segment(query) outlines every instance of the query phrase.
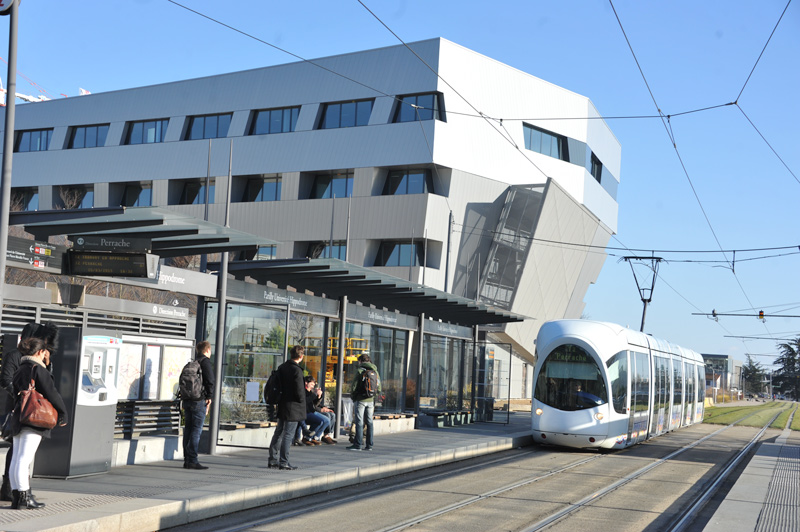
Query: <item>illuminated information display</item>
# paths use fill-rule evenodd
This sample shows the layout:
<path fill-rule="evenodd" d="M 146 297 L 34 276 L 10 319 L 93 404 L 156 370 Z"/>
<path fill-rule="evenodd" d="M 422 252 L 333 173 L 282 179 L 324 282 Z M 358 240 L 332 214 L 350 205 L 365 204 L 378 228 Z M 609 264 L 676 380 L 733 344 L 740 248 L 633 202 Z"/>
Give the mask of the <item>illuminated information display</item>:
<path fill-rule="evenodd" d="M 69 275 L 94 276 L 148 277 L 148 253 L 124 253 L 83 251 L 69 250 L 68 254 Z"/>

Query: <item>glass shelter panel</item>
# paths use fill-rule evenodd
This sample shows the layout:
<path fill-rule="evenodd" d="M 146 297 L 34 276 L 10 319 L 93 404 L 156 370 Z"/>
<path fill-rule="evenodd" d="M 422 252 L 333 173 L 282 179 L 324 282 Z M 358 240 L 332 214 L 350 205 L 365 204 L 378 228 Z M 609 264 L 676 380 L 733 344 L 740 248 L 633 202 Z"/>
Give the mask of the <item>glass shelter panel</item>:
<path fill-rule="evenodd" d="M 229 304 L 227 313 L 225 337 L 225 349 L 222 378 L 217 377 L 222 386 L 219 422 L 225 423 L 260 422 L 268 420 L 263 402 L 263 387 L 272 371 L 284 362 L 286 326 L 286 318 L 287 312 L 283 309 L 278 309 L 256 306 Z M 212 302 L 207 305 L 205 335 L 209 342 L 215 343 L 218 303 Z M 215 345 L 211 353 L 215 353 Z"/>

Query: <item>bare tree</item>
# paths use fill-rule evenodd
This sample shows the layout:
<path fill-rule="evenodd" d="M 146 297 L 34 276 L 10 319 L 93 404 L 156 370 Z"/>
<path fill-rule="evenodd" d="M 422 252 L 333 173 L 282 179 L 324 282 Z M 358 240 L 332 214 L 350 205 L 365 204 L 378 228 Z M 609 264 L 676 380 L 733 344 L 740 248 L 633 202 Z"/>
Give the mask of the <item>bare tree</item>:
<path fill-rule="evenodd" d="M 66 185 L 62 185 L 57 187 L 59 197 L 61 201 L 57 208 L 66 209 L 74 209 L 80 206 L 87 193 L 86 188 L 81 186 Z"/>

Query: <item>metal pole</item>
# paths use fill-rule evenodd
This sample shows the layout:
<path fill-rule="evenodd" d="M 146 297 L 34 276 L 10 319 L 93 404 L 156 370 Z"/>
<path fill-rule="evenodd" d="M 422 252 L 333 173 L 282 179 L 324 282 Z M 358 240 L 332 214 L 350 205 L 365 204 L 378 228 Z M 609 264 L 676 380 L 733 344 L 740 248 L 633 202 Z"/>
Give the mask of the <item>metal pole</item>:
<path fill-rule="evenodd" d="M 345 250 L 345 259 L 344 257 L 345 262 L 349 262 L 350 238 L 350 232 L 351 210 L 351 205 L 352 195 L 348 199 L 348 204 L 347 223 L 346 227 Z"/>
<path fill-rule="evenodd" d="M 643 310 L 642 319 L 640 328 L 640 332 L 643 332 L 644 328 L 645 319 L 647 307 L 649 300 L 643 300 L 644 307 Z"/>
<path fill-rule="evenodd" d="M 215 362 L 215 370 L 216 378 L 209 422 L 209 454 L 215 455 L 219 429 L 219 423 L 221 392 L 222 383 L 224 379 L 224 362 L 226 350 L 225 341 L 225 332 L 227 309 L 227 286 L 228 264 L 228 251 L 221 253 L 221 263 L 218 280 L 218 307 Z M 231 138 L 230 149 L 224 226 L 229 228 L 230 206 L 230 193 L 232 178 L 232 151 L 233 145 Z"/>
<path fill-rule="evenodd" d="M 333 248 L 334 229 L 335 201 L 336 197 L 333 194 L 332 201 L 332 207 L 331 222 L 330 237 L 328 251 L 328 258 L 332 258 Z"/>
<path fill-rule="evenodd" d="M 343 388 L 345 383 L 342 382 L 343 376 L 343 366 L 345 354 L 346 340 L 346 330 L 347 307 L 348 298 L 345 294 L 340 301 L 340 320 L 339 343 L 337 355 L 336 376 L 336 404 L 335 408 L 336 420 L 335 435 L 339 435 L 342 427 L 342 408 Z"/>
<path fill-rule="evenodd" d="M 417 368 L 415 368 L 416 374 L 415 408 L 414 412 L 418 416 L 420 413 L 420 407 L 423 367 L 424 345 L 424 330 L 425 314 L 421 313 L 419 316 L 418 339 L 417 346 L 418 344 L 418 353 Z"/>
<path fill-rule="evenodd" d="M 448 292 L 449 270 L 450 261 L 451 243 L 451 239 L 453 219 L 452 209 L 449 214 L 448 226 L 448 230 L 446 252 L 445 272 L 444 287 L 444 292 Z"/>
<path fill-rule="evenodd" d="M 10 15 L 9 28 L 9 42 L 6 107 L 2 167 L 0 194 L 0 318 L 2 317 L 3 303 L 3 297 L 5 285 L 10 205 L 15 118 L 16 68 L 18 28 L 18 14 L 19 2 L 15 0 L 9 10 Z"/>
<path fill-rule="evenodd" d="M 206 313 L 204 296 L 198 296 L 197 301 L 195 336 L 198 340 L 205 336 L 204 331 Z M 204 221 L 208 222 L 209 216 L 210 186 L 211 145 L 211 140 L 209 138 L 207 160 L 207 174 L 205 184 L 205 198 Z M 200 273 L 207 273 L 207 254 L 203 253 L 200 257 Z"/>

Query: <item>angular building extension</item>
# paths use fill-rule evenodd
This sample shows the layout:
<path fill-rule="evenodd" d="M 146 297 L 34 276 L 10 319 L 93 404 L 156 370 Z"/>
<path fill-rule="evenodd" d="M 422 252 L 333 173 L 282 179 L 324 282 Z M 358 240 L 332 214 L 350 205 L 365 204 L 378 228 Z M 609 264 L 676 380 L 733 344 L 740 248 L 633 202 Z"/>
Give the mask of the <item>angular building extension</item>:
<path fill-rule="evenodd" d="M 227 200 L 231 201 L 231 227 L 278 241 L 279 245 L 261 250 L 259 258 L 334 257 L 530 317 L 528 321 L 496 327 L 487 334 L 496 341 L 509 343 L 522 360 L 533 361 L 538 326 L 548 319 L 581 317 L 587 287 L 597 279 L 605 257 L 603 248 L 617 227 L 617 190 L 620 172 L 620 145 L 589 99 L 440 38 L 402 45 L 209 77 L 17 106 L 12 201 L 23 210 L 44 210 L 62 207 L 161 206 L 203 219 L 207 174 L 210 178 L 210 222 L 222 223 Z M 229 160 L 233 179 L 228 185 Z"/>

